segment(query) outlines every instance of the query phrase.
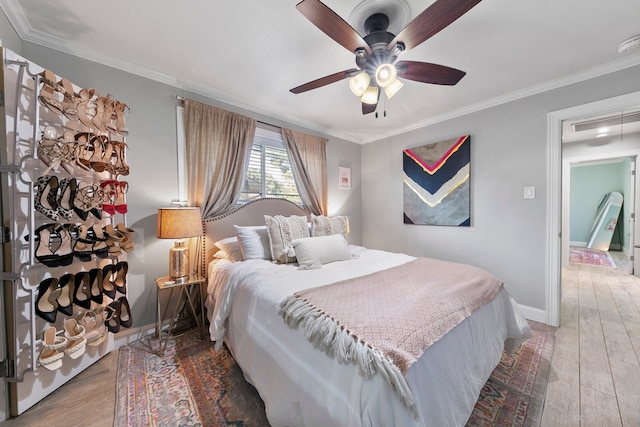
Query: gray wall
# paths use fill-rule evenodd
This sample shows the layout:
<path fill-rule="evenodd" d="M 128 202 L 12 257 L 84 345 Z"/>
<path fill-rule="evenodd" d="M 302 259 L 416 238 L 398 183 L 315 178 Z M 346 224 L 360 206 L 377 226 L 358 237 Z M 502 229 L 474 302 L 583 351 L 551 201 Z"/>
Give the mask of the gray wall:
<path fill-rule="evenodd" d="M 127 103 L 131 112 L 126 118 L 130 134 L 128 138 L 127 163 L 131 168 L 131 174 L 121 179 L 129 181 L 127 224 L 136 231 L 135 250 L 129 254 L 128 298 L 132 307 L 134 326 L 151 325 L 155 320 L 156 308 L 155 304 L 156 292 L 154 279 L 168 273 L 168 252 L 174 241 L 155 239 L 157 209 L 178 199 L 178 184 L 176 132 L 176 94 L 253 117 L 264 122 L 308 132 L 310 131 L 230 106 L 144 78 L 27 42 L 22 42 L 20 55 L 31 61 L 69 79 L 78 86 L 97 89 Z M 348 215 L 351 220 L 350 243 L 362 243 L 360 189 L 360 145 L 330 137 L 327 150 L 329 182 L 329 208 L 332 214 Z M 352 190 L 338 190 L 338 165 L 352 167 L 353 185 Z"/>
<path fill-rule="evenodd" d="M 502 278 L 511 294 L 517 302 L 535 309 L 545 310 L 547 271 L 547 231 L 546 226 L 548 173 L 547 166 L 547 113 L 640 90 L 640 66 L 625 70 L 504 104 L 365 145 L 362 150 L 362 172 L 363 244 L 367 246 L 468 263 L 482 267 Z M 402 213 L 402 150 L 445 140 L 466 134 L 471 134 L 471 228 L 404 225 Z M 523 200 L 524 186 L 536 186 L 536 199 Z"/>

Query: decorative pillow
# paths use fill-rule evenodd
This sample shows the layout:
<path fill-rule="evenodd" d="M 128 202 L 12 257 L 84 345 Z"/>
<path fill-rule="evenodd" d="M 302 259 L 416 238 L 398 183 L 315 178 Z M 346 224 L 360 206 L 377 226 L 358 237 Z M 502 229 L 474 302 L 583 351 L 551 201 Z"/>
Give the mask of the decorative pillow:
<path fill-rule="evenodd" d="M 292 243 L 300 269 L 320 269 L 321 265 L 337 261 L 347 260 L 351 258 L 347 242 L 341 234 L 335 234 L 327 236 L 313 237 L 296 239 Z"/>
<path fill-rule="evenodd" d="M 272 259 L 268 232 L 266 226 L 234 226 L 238 234 L 238 240 L 243 257 L 245 260 L 252 259 Z"/>
<path fill-rule="evenodd" d="M 271 258 L 274 263 L 283 264 L 297 261 L 291 245 L 292 241 L 299 238 L 309 237 L 309 231 L 307 223 L 307 218 L 304 216 L 295 216 L 285 217 L 280 215 L 272 216 L 265 215 L 265 222 L 269 237 Z"/>
<path fill-rule="evenodd" d="M 215 246 L 221 250 L 227 252 L 227 259 L 232 262 L 242 261 L 244 260 L 238 239 L 238 238 L 234 236 L 220 240 L 215 243 Z"/>
<path fill-rule="evenodd" d="M 341 234 L 346 239 L 347 235 L 349 232 L 349 225 L 348 216 L 335 216 L 331 217 L 323 216 L 311 215 L 312 228 L 312 237 L 325 236 L 336 234 Z"/>

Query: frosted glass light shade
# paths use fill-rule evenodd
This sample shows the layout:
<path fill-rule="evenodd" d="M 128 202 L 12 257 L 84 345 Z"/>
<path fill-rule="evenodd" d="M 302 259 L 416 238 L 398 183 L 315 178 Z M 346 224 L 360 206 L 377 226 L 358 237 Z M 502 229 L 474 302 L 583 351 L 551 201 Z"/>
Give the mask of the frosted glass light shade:
<path fill-rule="evenodd" d="M 372 105 L 377 103 L 378 99 L 378 87 L 373 85 L 369 85 L 363 94 L 361 98 L 361 101 L 366 104 L 370 104 Z"/>
<path fill-rule="evenodd" d="M 349 86 L 352 92 L 357 96 L 362 96 L 365 91 L 370 83 L 370 79 L 369 75 L 365 72 L 360 73 L 355 75 L 350 78 L 349 82 Z"/>
<path fill-rule="evenodd" d="M 376 70 L 375 75 L 376 82 L 379 86 L 384 88 L 388 86 L 393 83 L 396 78 L 397 72 L 395 66 L 392 64 L 385 63 L 378 66 Z"/>
<path fill-rule="evenodd" d="M 384 88 L 386 96 L 389 100 L 393 96 L 402 88 L 404 84 L 399 80 L 395 79 L 391 84 Z"/>

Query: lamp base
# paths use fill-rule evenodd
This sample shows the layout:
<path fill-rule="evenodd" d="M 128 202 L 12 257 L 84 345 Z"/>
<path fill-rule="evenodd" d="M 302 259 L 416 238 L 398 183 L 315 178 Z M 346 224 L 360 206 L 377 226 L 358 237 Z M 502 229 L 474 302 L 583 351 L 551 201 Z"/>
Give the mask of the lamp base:
<path fill-rule="evenodd" d="M 173 248 L 170 249 L 169 256 L 169 274 L 171 278 L 178 279 L 189 275 L 189 248 L 184 245 L 184 240 L 177 240 Z"/>

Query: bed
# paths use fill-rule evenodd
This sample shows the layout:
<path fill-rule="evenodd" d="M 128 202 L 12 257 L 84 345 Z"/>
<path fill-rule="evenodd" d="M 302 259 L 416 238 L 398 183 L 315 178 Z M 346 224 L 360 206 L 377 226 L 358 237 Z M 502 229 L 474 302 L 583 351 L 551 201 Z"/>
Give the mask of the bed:
<path fill-rule="evenodd" d="M 503 350 L 513 351 L 531 335 L 531 330 L 503 285 L 498 288 L 488 302 L 484 302 L 415 356 L 400 378 L 385 371 L 391 357 L 385 357 L 373 372 L 364 373 L 360 365 L 341 356 L 344 351 L 328 351 L 311 338 L 306 317 L 292 323 L 286 312 L 287 302 L 310 301 L 308 294 L 324 288 L 342 289 L 343 283 L 357 281 L 361 284 L 379 275 L 394 273 L 421 262 L 434 270 L 440 261 L 347 245 L 348 258 L 302 269 L 306 262 L 277 264 L 268 259 L 253 258 L 241 261 L 230 256 L 231 247 L 220 248 L 214 244 L 223 241 L 232 242 L 239 230 L 236 226 L 263 226 L 266 215 L 273 217 L 304 216 L 309 221 L 310 215 L 292 203 L 278 199 L 262 199 L 248 204 L 226 215 L 204 221 L 205 234 L 203 256 L 208 281 L 206 306 L 211 340 L 220 348 L 225 342 L 250 384 L 254 385 L 264 402 L 268 421 L 274 426 L 463 426 L 471 413 L 482 387 L 499 361 Z M 449 270 L 457 272 L 475 268 L 452 263 L 444 263 Z M 371 359 L 372 346 L 365 343 L 366 355 Z M 346 324 L 336 330 L 352 331 Z M 308 295 L 294 301 L 293 295 Z M 312 236 L 310 242 L 321 242 Z"/>

